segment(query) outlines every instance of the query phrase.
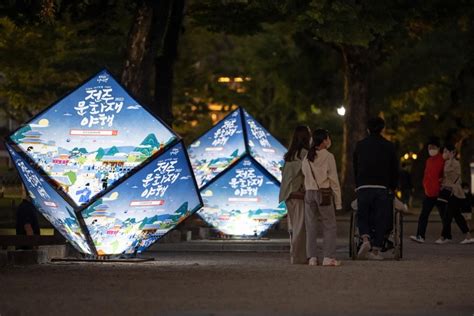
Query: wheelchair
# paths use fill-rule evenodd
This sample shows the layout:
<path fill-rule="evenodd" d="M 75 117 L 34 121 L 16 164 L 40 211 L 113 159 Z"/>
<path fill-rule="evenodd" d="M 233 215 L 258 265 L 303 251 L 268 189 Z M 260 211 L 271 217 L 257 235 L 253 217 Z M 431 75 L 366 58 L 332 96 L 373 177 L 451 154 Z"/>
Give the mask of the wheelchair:
<path fill-rule="evenodd" d="M 396 197 L 393 204 L 393 228 L 392 230 L 385 239 L 384 246 L 381 251 L 386 252 L 392 251 L 393 255 L 393 259 L 398 260 L 402 259 L 403 255 L 403 214 L 408 211 L 406 206 Z M 349 255 L 353 260 L 357 260 L 358 251 L 362 243 L 362 239 L 359 233 L 357 225 L 357 200 L 355 200 L 351 203 L 352 213 L 351 211 L 350 224 L 349 249 Z"/>

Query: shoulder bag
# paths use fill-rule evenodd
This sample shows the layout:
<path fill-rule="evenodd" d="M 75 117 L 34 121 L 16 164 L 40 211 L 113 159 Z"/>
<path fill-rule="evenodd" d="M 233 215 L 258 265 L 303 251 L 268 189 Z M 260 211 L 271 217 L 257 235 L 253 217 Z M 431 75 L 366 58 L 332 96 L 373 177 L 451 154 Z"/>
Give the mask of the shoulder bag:
<path fill-rule="evenodd" d="M 449 201 L 449 200 L 453 194 L 453 190 L 451 187 L 447 187 L 446 186 L 442 187 L 438 196 L 437 201 L 444 203 L 448 203 Z M 459 180 L 459 176 L 453 183 L 454 184 Z"/>
<path fill-rule="evenodd" d="M 312 162 L 308 161 L 311 171 L 312 175 L 318 189 L 317 191 L 319 192 L 320 198 L 320 205 L 323 206 L 327 206 L 332 204 L 333 193 L 331 188 L 320 188 L 317 181 L 316 177 L 312 168 L 311 163 Z"/>

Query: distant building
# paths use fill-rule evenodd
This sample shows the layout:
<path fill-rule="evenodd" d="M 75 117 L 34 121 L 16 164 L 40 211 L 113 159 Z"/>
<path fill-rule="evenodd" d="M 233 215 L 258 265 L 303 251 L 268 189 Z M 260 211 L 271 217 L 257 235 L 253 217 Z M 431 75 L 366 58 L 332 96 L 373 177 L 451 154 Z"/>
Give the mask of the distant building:
<path fill-rule="evenodd" d="M 113 215 L 109 212 L 109 208 L 111 208 L 106 204 L 101 204 L 97 206 L 96 206 L 94 211 L 91 214 L 92 217 L 110 217 Z"/>
<path fill-rule="evenodd" d="M 117 167 L 123 167 L 124 165 L 127 161 L 127 157 L 123 156 L 113 156 L 106 155 L 101 158 L 102 163 L 106 166 Z"/>
<path fill-rule="evenodd" d="M 66 165 L 68 164 L 70 160 L 69 159 L 69 155 L 67 154 L 62 154 L 57 157 L 53 158 L 53 164 Z"/>
<path fill-rule="evenodd" d="M 42 133 L 38 131 L 31 130 L 24 133 L 24 138 L 20 140 L 23 145 L 43 145 L 44 143 L 45 142 L 41 139 Z"/>

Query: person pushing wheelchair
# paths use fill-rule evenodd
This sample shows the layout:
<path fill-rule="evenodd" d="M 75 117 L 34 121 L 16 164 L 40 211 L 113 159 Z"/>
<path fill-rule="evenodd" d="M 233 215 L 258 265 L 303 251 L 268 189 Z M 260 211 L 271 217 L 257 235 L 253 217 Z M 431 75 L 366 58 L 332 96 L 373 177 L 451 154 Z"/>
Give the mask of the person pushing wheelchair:
<path fill-rule="evenodd" d="M 380 253 L 384 243 L 387 231 L 391 231 L 393 227 L 393 206 L 394 192 L 398 182 L 398 159 L 396 153 L 394 144 L 384 138 L 381 134 L 385 126 L 385 122 L 380 116 L 369 119 L 367 126 L 368 136 L 357 143 L 353 158 L 353 164 L 355 179 L 357 198 L 357 206 L 358 210 L 357 223 L 360 235 L 363 241 L 358 253 L 358 259 L 383 260 L 384 258 Z"/>

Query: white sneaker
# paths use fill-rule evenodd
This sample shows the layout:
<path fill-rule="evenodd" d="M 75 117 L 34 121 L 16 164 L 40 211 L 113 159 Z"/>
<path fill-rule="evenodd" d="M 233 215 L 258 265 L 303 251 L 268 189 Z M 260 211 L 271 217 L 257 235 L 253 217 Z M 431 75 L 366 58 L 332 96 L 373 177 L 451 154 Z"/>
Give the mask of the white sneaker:
<path fill-rule="evenodd" d="M 315 257 L 311 257 L 309 260 L 308 264 L 312 266 L 317 266 L 318 264 L 318 259 Z"/>
<path fill-rule="evenodd" d="M 467 239 L 468 238 L 464 239 L 464 240 L 459 243 L 461 244 L 469 244 L 474 243 L 474 238 Z"/>
<path fill-rule="evenodd" d="M 368 242 L 363 242 L 359 250 L 358 255 L 358 259 L 367 259 L 367 255 L 371 247 L 370 242 L 366 241 Z"/>
<path fill-rule="evenodd" d="M 442 237 L 435 241 L 436 244 L 443 244 L 451 242 L 451 239 L 446 239 Z"/>
<path fill-rule="evenodd" d="M 411 240 L 419 243 L 423 243 L 425 242 L 424 238 L 420 237 L 422 236 L 417 236 L 411 235 L 410 238 Z"/>
<path fill-rule="evenodd" d="M 379 253 L 369 252 L 367 258 L 369 260 L 376 260 L 381 261 L 379 260 L 384 260 L 384 257 Z"/>
<path fill-rule="evenodd" d="M 322 264 L 322 266 L 333 266 L 331 267 L 339 266 L 341 265 L 341 261 L 339 261 L 333 258 L 325 257 L 324 258 Z"/>

